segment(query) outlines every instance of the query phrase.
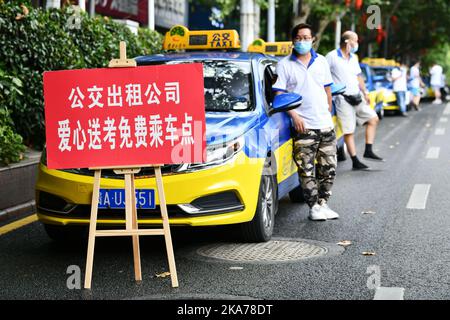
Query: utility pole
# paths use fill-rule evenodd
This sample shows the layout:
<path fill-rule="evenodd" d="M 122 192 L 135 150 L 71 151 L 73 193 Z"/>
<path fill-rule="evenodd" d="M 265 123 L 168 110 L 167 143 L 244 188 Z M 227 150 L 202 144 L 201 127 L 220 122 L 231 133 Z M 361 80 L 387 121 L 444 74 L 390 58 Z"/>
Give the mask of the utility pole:
<path fill-rule="evenodd" d="M 253 40 L 259 38 L 260 38 L 260 23 L 261 15 L 260 17 L 261 9 L 260 11 L 260 6 L 255 0 L 254 5 L 254 32 L 252 41 Z"/>
<path fill-rule="evenodd" d="M 86 11 L 86 1 L 84 0 L 79 0 L 78 3 L 78 5 L 82 11 Z"/>
<path fill-rule="evenodd" d="M 96 1 L 94 0 L 90 0 L 89 3 L 89 15 L 92 19 L 95 15 L 95 7 Z"/>
<path fill-rule="evenodd" d="M 341 31 L 342 25 L 341 20 L 345 15 L 347 11 L 346 10 L 342 12 L 337 14 L 336 16 L 336 20 L 335 39 L 335 47 L 336 49 L 340 47 L 340 42 L 342 30 Z"/>
<path fill-rule="evenodd" d="M 267 37 L 268 42 L 274 42 L 275 40 L 275 0 L 269 0 L 268 5 L 269 5 L 268 10 L 268 39 Z"/>
<path fill-rule="evenodd" d="M 255 24 L 254 0 L 240 0 L 240 11 L 241 9 L 240 18 L 241 47 L 242 51 L 247 50 L 248 45 L 253 41 Z"/>
<path fill-rule="evenodd" d="M 151 30 L 155 30 L 155 1 L 153 0 L 148 0 L 148 28 Z"/>

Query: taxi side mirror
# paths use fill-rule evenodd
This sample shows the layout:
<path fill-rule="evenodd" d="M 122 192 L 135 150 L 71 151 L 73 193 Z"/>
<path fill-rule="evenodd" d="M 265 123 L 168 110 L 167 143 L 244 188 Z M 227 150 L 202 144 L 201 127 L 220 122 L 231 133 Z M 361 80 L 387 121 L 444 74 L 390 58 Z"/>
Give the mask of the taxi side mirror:
<path fill-rule="evenodd" d="M 280 112 L 285 112 L 296 108 L 301 105 L 302 101 L 302 99 L 301 95 L 294 93 L 285 93 L 277 95 L 276 95 L 273 100 L 272 106 L 269 111 L 269 115 Z"/>

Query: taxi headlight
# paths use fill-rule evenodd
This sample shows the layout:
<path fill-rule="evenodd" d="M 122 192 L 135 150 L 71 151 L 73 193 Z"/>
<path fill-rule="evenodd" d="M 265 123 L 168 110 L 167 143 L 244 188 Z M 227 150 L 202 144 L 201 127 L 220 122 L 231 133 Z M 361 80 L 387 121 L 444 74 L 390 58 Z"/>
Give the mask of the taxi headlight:
<path fill-rule="evenodd" d="M 204 163 L 183 164 L 176 172 L 182 172 L 198 170 L 208 168 L 219 165 L 224 164 L 234 159 L 234 156 L 242 150 L 244 146 L 245 139 L 242 136 L 238 138 L 231 141 L 219 144 L 211 145 L 207 146 L 206 153 L 206 162 Z"/>

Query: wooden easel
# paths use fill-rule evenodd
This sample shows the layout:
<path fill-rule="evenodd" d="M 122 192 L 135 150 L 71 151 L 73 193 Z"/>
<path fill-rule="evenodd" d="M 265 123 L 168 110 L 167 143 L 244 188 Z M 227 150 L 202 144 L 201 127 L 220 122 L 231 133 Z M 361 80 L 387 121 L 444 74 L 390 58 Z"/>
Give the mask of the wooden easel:
<path fill-rule="evenodd" d="M 95 171 L 91 210 L 87 256 L 84 289 L 90 289 L 92 276 L 95 241 L 95 237 L 124 236 L 132 236 L 133 248 L 135 279 L 137 281 L 142 281 L 139 241 L 139 235 L 164 235 L 165 240 L 172 286 L 173 287 L 178 287 L 178 281 L 168 216 L 162 176 L 161 169 L 161 165 L 149 165 L 145 167 L 153 167 L 155 171 L 155 175 L 157 186 L 157 191 L 159 198 L 163 227 L 162 229 L 139 229 L 137 215 L 135 191 L 134 175 L 140 171 L 142 166 L 112 167 L 88 168 Z M 123 174 L 125 179 L 125 200 L 126 228 L 121 230 L 97 230 L 97 220 L 101 173 L 101 169 L 113 169 L 116 174 Z M 120 58 L 111 60 L 108 67 L 136 67 L 136 61 L 133 59 L 126 59 L 126 42 L 120 41 Z"/>

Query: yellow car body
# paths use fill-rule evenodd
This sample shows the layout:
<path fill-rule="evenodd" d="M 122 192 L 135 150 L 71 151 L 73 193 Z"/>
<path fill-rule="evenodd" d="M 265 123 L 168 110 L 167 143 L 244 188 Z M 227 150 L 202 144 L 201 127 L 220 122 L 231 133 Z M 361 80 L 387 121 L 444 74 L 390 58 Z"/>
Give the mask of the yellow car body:
<path fill-rule="evenodd" d="M 189 173 L 177 174 L 166 174 L 163 178 L 167 205 L 170 209 L 179 204 L 189 204 L 201 196 L 212 195 L 228 191 L 234 192 L 242 204 L 242 209 L 225 213 L 191 217 L 187 216 L 170 216 L 170 223 L 174 225 L 199 226 L 231 224 L 246 222 L 252 220 L 256 207 L 260 180 L 255 177 L 260 177 L 264 163 L 264 159 L 249 159 L 242 151 L 234 161 L 209 169 Z M 44 164 L 40 164 L 38 180 L 36 187 L 37 192 L 36 197 L 38 205 L 38 217 L 44 224 L 65 225 L 88 225 L 89 219 L 94 177 L 48 169 Z M 67 213 L 56 213 L 56 208 L 45 208 L 41 197 L 48 197 L 49 193 L 52 197 L 58 197 L 68 204 Z M 98 225 L 125 225 L 124 217 L 117 218 L 113 213 L 109 215 L 99 208 Z M 139 225 L 159 225 L 163 223 L 157 210 L 146 215 L 140 213 L 138 219 Z M 110 189 L 119 189 L 124 188 L 124 179 L 101 178 L 101 188 Z M 137 178 L 135 182 L 136 189 L 156 189 L 156 182 L 154 177 Z M 292 158 L 292 143 L 287 142 L 277 153 L 277 163 L 284 158 L 286 162 Z M 280 166 L 277 176 L 280 182 L 295 171 L 297 167 L 287 168 Z M 155 193 L 155 204 L 159 206 L 159 199 Z M 71 204 L 75 204 L 77 210 L 71 210 Z M 106 210 L 110 213 L 114 209 Z"/>

